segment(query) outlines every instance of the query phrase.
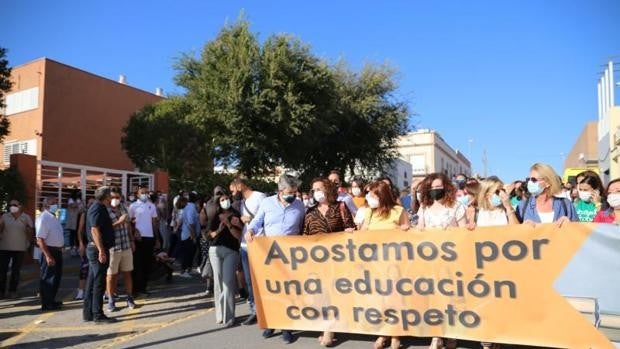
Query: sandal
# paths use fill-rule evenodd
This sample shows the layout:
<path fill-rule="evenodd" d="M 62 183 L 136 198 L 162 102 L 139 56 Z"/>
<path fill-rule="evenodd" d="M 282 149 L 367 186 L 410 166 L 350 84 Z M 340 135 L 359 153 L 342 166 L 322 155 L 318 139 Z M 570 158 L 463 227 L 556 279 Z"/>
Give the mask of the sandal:
<path fill-rule="evenodd" d="M 382 349 L 385 347 L 386 343 L 386 337 L 378 337 L 373 346 L 374 349 Z"/>
<path fill-rule="evenodd" d="M 333 346 L 335 340 L 333 336 L 333 333 L 329 332 L 324 332 L 323 335 L 319 336 L 318 338 L 320 345 L 325 347 L 329 347 Z"/>
<path fill-rule="evenodd" d="M 391 340 L 390 348 L 393 349 L 399 349 L 401 345 L 401 342 L 399 337 L 392 337 Z"/>

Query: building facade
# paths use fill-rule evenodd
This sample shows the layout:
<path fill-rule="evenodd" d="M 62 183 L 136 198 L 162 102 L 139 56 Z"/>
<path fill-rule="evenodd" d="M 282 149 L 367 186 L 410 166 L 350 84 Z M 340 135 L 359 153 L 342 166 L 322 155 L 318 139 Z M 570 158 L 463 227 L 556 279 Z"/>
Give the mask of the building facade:
<path fill-rule="evenodd" d="M 123 150 L 121 144 L 122 129 L 132 114 L 145 106 L 160 101 L 163 97 L 46 58 L 42 58 L 13 68 L 11 73 L 12 89 L 6 96 L 4 113 L 10 121 L 10 132 L 0 147 L 0 154 L 3 160 L 0 167 L 7 167 L 12 154 L 28 154 L 37 158 L 37 195 L 58 196 L 64 206 L 68 192 L 81 188 L 83 200 L 91 195 L 94 187 L 104 184 L 115 184 L 127 191 L 134 184 L 143 184 L 144 180 L 153 188 L 154 175 L 140 173 Z"/>
<path fill-rule="evenodd" d="M 411 168 L 409 183 L 416 178 L 422 178 L 431 173 L 442 172 L 451 177 L 460 173 L 471 176 L 471 163 L 462 152 L 454 149 L 441 137 L 439 133 L 433 130 L 421 129 L 407 134 L 399 139 L 397 148 L 400 154 L 400 159 L 410 164 Z"/>
<path fill-rule="evenodd" d="M 599 168 L 599 163 L 598 159 L 599 154 L 598 149 L 598 122 L 594 122 L 587 123 L 578 138 L 573 147 L 566 157 L 564 163 L 564 169 L 575 168 Z"/>
<path fill-rule="evenodd" d="M 615 93 L 618 88 L 617 79 L 614 78 L 614 67 L 619 65 L 610 60 L 607 65 L 598 83 L 598 157 L 602 180 L 606 183 L 615 178 L 620 178 L 620 107 L 616 102 L 615 97 Z"/>

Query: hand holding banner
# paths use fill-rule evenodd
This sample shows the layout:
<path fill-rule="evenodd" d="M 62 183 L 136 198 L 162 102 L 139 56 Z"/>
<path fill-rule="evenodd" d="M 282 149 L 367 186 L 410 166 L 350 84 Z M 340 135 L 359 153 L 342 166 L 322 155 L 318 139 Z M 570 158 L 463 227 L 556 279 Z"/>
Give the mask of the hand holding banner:
<path fill-rule="evenodd" d="M 394 336 L 444 337 L 507 343 L 576 348 L 613 348 L 609 340 L 568 303 L 554 288 L 554 282 L 585 241 L 594 235 L 596 225 L 575 223 L 559 229 L 553 225 L 515 226 L 496 228 L 480 228 L 473 232 L 463 229 L 440 231 L 366 231 L 310 236 L 258 238 L 250 244 L 250 260 L 259 324 L 267 328 L 359 333 Z M 615 294 L 620 294 L 620 283 L 603 285 L 615 289 Z"/>

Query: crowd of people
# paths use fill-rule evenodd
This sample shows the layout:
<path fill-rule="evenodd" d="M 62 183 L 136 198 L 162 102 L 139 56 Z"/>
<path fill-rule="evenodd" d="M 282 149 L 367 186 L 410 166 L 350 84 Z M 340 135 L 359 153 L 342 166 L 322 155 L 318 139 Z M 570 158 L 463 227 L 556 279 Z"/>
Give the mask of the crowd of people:
<path fill-rule="evenodd" d="M 212 195 L 201 197 L 194 191 L 181 191 L 174 197 L 142 188 L 125 198 L 117 188 L 101 186 L 87 203 L 82 203 L 77 192 L 66 202 L 67 216 L 64 228 L 56 216 L 60 204 L 53 197 L 41 199 L 40 212 L 35 224 L 16 199 L 9 202 L 9 211 L 0 219 L 0 298 L 5 296 L 9 263 L 12 268 L 7 297 L 16 297 L 23 256 L 34 236 L 41 251 L 40 264 L 41 273 L 39 290 L 42 311 L 59 310 L 63 304 L 56 299 L 63 268 L 64 229 L 69 231 L 71 254 L 81 259 L 80 280 L 75 298 L 83 301 L 83 320 L 98 323 L 116 322 L 112 313 L 118 309 L 117 274 L 122 273 L 126 307 L 136 308 L 135 298 L 148 296 L 149 275 L 154 267 L 163 265 L 170 279 L 175 262 L 182 278 L 203 278 L 206 296 L 213 296 L 216 322 L 228 328 L 237 324 L 235 308 L 237 295 L 247 300 L 251 313 L 242 324 L 250 325 L 257 321 L 247 247 L 258 236 L 310 235 L 359 230 L 418 229 L 448 229 L 452 227 L 464 227 L 472 231 L 479 227 L 530 224 L 553 223 L 559 228 L 569 221 L 620 223 L 620 177 L 605 185 L 594 171 L 586 171 L 577 176 L 575 183 L 564 183 L 550 166 L 538 163 L 532 166 L 525 180 L 505 183 L 497 177 L 469 178 L 462 174 L 449 178 L 446 174 L 436 173 L 414 180 L 410 187 L 400 191 L 387 176 L 368 182 L 355 177 L 345 186 L 338 171 L 332 171 L 325 177 L 318 177 L 306 184 L 307 192 L 302 191 L 302 184 L 295 176 L 283 175 L 279 178 L 276 193 L 263 193 L 252 189 L 247 179 L 240 177 L 234 179 L 227 188 L 215 187 Z M 374 348 L 400 347 L 400 337 L 378 337 L 374 344 Z M 456 347 L 456 340 L 433 338 L 431 347 Z M 319 336 L 320 345 L 331 346 L 336 339 L 335 333 L 325 332 Z M 293 332 L 280 328 L 284 343 L 294 342 Z M 275 334 L 274 329 L 264 329 L 263 336 L 268 339 Z M 491 343 L 481 343 L 484 348 L 497 347 Z"/>

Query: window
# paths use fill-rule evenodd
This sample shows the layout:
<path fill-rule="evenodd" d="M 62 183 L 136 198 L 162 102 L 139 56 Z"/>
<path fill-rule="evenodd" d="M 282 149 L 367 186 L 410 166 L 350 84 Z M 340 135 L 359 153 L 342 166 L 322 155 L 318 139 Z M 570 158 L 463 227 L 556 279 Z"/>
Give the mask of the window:
<path fill-rule="evenodd" d="M 10 115 L 38 108 L 39 88 L 37 87 L 28 89 L 9 94 L 6 95 L 5 102 L 6 106 L 5 111 L 7 116 Z"/>
<path fill-rule="evenodd" d="M 4 164 L 8 165 L 10 162 L 10 155 L 15 154 L 23 154 L 36 155 L 36 140 L 30 140 L 28 141 L 12 142 L 4 144 Z"/>

